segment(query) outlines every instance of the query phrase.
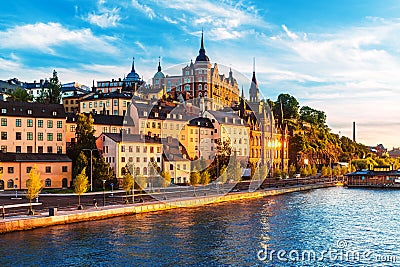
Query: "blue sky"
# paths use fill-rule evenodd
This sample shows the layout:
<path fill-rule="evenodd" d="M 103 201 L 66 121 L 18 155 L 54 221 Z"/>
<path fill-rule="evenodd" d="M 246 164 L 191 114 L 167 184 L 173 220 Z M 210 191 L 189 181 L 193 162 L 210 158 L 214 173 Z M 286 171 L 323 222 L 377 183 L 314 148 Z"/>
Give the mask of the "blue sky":
<path fill-rule="evenodd" d="M 250 78 L 252 70 L 252 57 L 256 58 L 257 77 L 264 97 L 274 99 L 281 93 L 288 93 L 296 97 L 300 103 L 326 112 L 329 125 L 333 132 L 351 137 L 352 122 L 357 121 L 357 140 L 368 145 L 383 143 L 386 147 L 399 146 L 398 133 L 400 129 L 400 87 L 400 2 L 393 0 L 366 0 L 362 1 L 348 0 L 324 1 L 296 0 L 247 1 L 181 0 L 173 1 L 165 0 L 145 1 L 137 0 L 117 1 L 111 0 L 89 1 L 68 0 L 60 1 L 18 0 L 20 1 L 0 1 L 0 41 L 0 80 L 16 77 L 23 81 L 33 81 L 50 76 L 53 69 L 57 70 L 62 82 L 76 81 L 88 85 L 94 80 L 104 80 L 121 77 L 129 73 L 132 57 L 136 57 L 136 71 L 148 81 L 155 73 L 159 55 L 164 69 L 177 64 L 190 62 L 198 53 L 201 29 L 204 28 L 206 51 L 212 62 L 228 66 Z"/>

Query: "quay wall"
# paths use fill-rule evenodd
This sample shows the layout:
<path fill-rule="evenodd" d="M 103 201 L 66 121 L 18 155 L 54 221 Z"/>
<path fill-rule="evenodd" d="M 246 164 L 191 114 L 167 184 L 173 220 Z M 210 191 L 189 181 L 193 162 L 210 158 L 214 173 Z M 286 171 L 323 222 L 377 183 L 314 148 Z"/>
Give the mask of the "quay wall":
<path fill-rule="evenodd" d="M 132 205 L 109 206 L 103 209 L 93 210 L 88 210 L 65 212 L 58 212 L 61 214 L 54 216 L 43 216 L 12 219 L 0 220 L 0 234 L 9 232 L 26 230 L 43 227 L 80 222 L 86 221 L 97 220 L 140 213 L 167 210 L 177 208 L 186 208 L 195 207 L 217 203 L 247 199 L 251 199 L 277 195 L 300 191 L 315 189 L 332 186 L 332 184 L 315 184 L 313 185 L 306 185 L 293 187 L 273 189 L 251 192 L 243 192 L 231 193 L 226 195 L 216 196 L 200 196 L 189 198 L 166 200 L 162 202 L 147 203 L 143 203 Z"/>

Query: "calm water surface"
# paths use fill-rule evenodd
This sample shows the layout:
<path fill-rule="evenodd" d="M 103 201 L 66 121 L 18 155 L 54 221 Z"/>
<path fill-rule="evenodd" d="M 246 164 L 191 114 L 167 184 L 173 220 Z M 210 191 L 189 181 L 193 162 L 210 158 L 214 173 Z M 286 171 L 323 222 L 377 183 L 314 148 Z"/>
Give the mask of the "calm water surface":
<path fill-rule="evenodd" d="M 342 188 L 330 188 L 253 200 L 220 204 L 191 209 L 182 209 L 115 218 L 99 221 L 52 227 L 0 235 L 0 266 L 396 266 L 400 266 L 400 191 L 346 189 Z"/>

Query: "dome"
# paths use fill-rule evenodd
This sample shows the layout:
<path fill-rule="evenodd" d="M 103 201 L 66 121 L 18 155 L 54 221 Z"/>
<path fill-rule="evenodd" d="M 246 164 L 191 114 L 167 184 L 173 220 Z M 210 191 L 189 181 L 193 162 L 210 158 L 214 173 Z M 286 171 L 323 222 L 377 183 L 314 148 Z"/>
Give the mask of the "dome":
<path fill-rule="evenodd" d="M 123 80 L 126 81 L 132 82 L 136 82 L 140 81 L 140 77 L 138 73 L 135 72 L 134 63 L 134 57 L 133 59 L 131 72 L 126 76 L 127 77 Z"/>
<path fill-rule="evenodd" d="M 161 70 L 160 57 L 159 59 L 158 72 L 154 75 L 154 79 L 158 79 L 165 78 L 165 76 L 162 72 Z"/>

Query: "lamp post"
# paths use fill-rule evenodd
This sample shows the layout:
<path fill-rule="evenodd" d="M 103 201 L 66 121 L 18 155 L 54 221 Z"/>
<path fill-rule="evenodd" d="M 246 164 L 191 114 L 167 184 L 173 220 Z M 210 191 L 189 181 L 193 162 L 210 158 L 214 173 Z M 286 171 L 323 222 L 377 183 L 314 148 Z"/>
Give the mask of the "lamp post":
<path fill-rule="evenodd" d="M 102 180 L 103 184 L 103 208 L 105 205 L 105 184 L 106 180 Z"/>
<path fill-rule="evenodd" d="M 132 173 L 133 173 L 132 177 L 133 181 L 132 188 L 132 204 L 134 204 L 134 194 L 135 184 L 136 168 L 135 164 L 133 162 L 133 168 Z"/>
<path fill-rule="evenodd" d="M 90 151 L 90 157 L 91 163 L 90 167 L 91 165 L 90 172 L 90 191 L 93 191 L 93 171 L 92 164 L 93 166 L 92 162 L 93 164 L 92 159 L 92 154 L 94 150 L 97 150 L 97 148 L 93 148 L 95 149 L 81 149 L 84 151 Z"/>

